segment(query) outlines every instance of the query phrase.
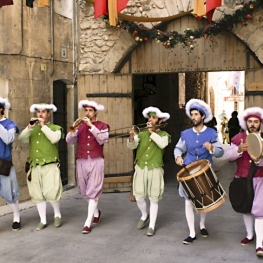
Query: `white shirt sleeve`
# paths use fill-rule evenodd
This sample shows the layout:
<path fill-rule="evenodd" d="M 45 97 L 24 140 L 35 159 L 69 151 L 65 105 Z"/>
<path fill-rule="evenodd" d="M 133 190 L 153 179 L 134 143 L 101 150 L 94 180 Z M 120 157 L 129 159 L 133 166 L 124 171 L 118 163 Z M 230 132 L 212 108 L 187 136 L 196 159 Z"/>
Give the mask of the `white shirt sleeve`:
<path fill-rule="evenodd" d="M 61 130 L 52 131 L 48 126 L 44 125 L 41 129 L 41 130 L 52 144 L 54 144 L 58 142 L 61 138 Z"/>
<path fill-rule="evenodd" d="M 12 129 L 6 130 L 1 124 L 0 126 L 0 137 L 5 144 L 7 145 L 13 142 L 15 138 L 16 129 L 14 128 L 10 128 Z"/>

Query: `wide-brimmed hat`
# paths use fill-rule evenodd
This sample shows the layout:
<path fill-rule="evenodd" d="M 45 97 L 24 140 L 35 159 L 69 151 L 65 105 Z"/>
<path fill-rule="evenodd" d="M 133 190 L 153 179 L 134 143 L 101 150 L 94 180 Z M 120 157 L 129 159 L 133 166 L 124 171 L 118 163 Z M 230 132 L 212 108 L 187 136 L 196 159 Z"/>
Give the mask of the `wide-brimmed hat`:
<path fill-rule="evenodd" d="M 80 110 L 81 109 L 88 107 L 92 107 L 97 111 L 102 111 L 104 110 L 104 106 L 101 104 L 96 103 L 98 102 L 86 100 L 81 100 L 78 105 Z"/>
<path fill-rule="evenodd" d="M 167 121 L 170 117 L 170 114 L 169 113 L 161 112 L 161 110 L 156 107 L 154 107 L 150 106 L 150 107 L 145 108 L 142 113 L 145 118 L 149 118 L 152 115 L 154 115 L 163 120 L 163 122 Z"/>
<path fill-rule="evenodd" d="M 57 107 L 54 105 L 53 104 L 39 103 L 40 104 L 35 104 L 31 105 L 30 110 L 30 112 L 34 112 L 38 110 L 43 109 L 41 110 L 46 109 L 48 111 L 49 111 L 53 110 L 54 112 L 57 111 Z"/>
<path fill-rule="evenodd" d="M 240 125 L 243 130 L 247 130 L 247 128 L 246 121 L 250 118 L 258 118 L 262 123 L 263 119 L 263 109 L 259 107 L 251 107 L 246 109 L 242 112 L 243 113 L 239 115 L 238 120 L 239 118 L 239 123 Z"/>
<path fill-rule="evenodd" d="M 10 109 L 11 105 L 9 102 L 10 101 L 6 98 L 0 97 L 0 108 Z"/>
<path fill-rule="evenodd" d="M 212 112 L 210 107 L 207 103 L 202 100 L 198 99 L 190 99 L 186 104 L 185 109 L 186 113 L 190 119 L 191 117 L 190 111 L 195 109 L 200 111 L 201 112 L 205 115 L 204 122 L 206 123 L 210 121 L 213 117 Z"/>

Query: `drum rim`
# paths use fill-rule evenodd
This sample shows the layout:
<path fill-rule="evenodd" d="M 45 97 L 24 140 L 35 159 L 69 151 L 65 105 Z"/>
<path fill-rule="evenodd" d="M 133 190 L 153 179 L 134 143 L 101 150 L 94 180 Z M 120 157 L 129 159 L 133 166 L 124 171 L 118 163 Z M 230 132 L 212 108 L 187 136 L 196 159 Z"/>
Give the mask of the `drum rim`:
<path fill-rule="evenodd" d="M 252 154 L 250 148 L 248 148 L 248 151 L 249 155 L 253 155 L 256 158 L 260 158 L 262 155 L 263 147 L 262 145 L 263 141 L 260 135 L 256 133 L 250 133 L 247 135 L 246 142 L 247 143 L 249 144 L 249 138 L 255 137 L 258 141 L 259 146 L 260 148 L 259 153 L 260 151 L 259 155 L 255 156 L 256 155 Z"/>
<path fill-rule="evenodd" d="M 210 162 L 206 159 L 202 159 L 191 163 L 186 166 L 186 169 L 190 168 L 197 163 L 206 162 L 206 165 L 200 170 L 194 174 L 189 175 L 184 177 L 180 177 L 180 176 L 185 170 L 185 168 L 182 168 L 177 174 L 177 179 L 180 183 L 181 182 L 187 181 L 193 178 L 198 176 L 206 171 L 207 171 L 210 166 Z"/>
<path fill-rule="evenodd" d="M 214 210 L 220 206 L 226 201 L 227 197 L 226 193 L 224 192 L 222 196 L 221 194 L 221 198 L 218 199 L 217 202 L 212 203 L 208 208 L 196 208 L 194 205 L 194 209 L 195 209 L 197 213 L 207 213 Z"/>

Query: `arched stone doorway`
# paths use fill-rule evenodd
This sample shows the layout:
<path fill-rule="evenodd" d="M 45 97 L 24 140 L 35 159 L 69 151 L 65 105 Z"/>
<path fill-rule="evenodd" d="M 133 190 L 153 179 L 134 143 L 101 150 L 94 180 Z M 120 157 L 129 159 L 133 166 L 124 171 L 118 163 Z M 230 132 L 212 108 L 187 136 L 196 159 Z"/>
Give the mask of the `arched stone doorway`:
<path fill-rule="evenodd" d="M 260 70 L 261 64 L 254 56 L 253 52 L 250 52 L 248 48 L 244 43 L 231 33 L 226 31 L 217 36 L 215 42 L 203 39 L 198 40 L 198 47 L 189 54 L 178 44 L 173 50 L 164 48 L 161 44 L 157 44 L 154 40 L 142 43 L 127 56 L 123 57 L 119 60 L 119 66 L 115 73 L 110 75 L 116 76 L 129 75 L 132 82 L 127 85 L 132 85 L 133 107 L 133 111 L 130 112 L 131 116 L 125 116 L 130 120 L 141 119 L 140 115 L 145 105 L 149 107 L 151 103 L 156 106 L 161 105 L 170 113 L 171 119 L 167 129 L 173 136 L 173 142 L 169 150 L 170 158 L 172 155 L 172 150 L 180 135 L 180 132 L 187 127 L 188 123 L 185 116 L 184 108 L 180 107 L 178 95 L 179 83 L 178 73 L 186 73 L 185 89 L 186 101 L 192 98 L 199 98 L 208 101 L 209 92 L 206 89 L 205 84 L 206 72 L 215 71 L 248 71 Z M 192 28 L 199 27 L 197 20 L 191 16 L 187 16 L 176 20 L 166 25 L 162 30 L 167 31 L 175 30 L 181 32 L 186 28 Z M 153 92 L 145 92 L 142 79 L 145 76 L 156 75 L 156 81 L 160 86 L 155 88 L 162 93 L 161 95 Z M 80 77 L 79 86 L 80 90 L 79 95 L 84 93 L 86 86 L 84 83 L 91 83 L 95 75 L 86 75 Z M 111 86 L 109 75 L 110 74 L 98 74 L 101 79 L 105 79 L 103 86 Z M 92 89 L 96 91 L 101 89 L 100 82 L 93 82 Z M 119 128 L 119 123 L 115 122 L 110 128 Z M 120 143 L 123 150 L 126 145 L 126 140 Z M 115 105 L 120 109 L 120 105 Z"/>

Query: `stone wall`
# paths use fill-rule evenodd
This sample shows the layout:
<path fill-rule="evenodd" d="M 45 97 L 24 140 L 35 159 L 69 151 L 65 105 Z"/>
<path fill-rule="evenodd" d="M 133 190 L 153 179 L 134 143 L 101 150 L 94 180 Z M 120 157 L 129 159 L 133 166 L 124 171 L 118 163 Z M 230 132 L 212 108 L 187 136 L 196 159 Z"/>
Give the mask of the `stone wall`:
<path fill-rule="evenodd" d="M 79 70 L 80 74 L 90 74 L 95 73 L 99 74 L 106 73 L 114 73 L 119 66 L 130 52 L 138 45 L 133 36 L 125 30 L 110 26 L 102 20 L 103 18 L 94 19 L 94 8 L 92 4 L 82 1 L 80 5 L 80 57 Z M 144 0 L 130 0 L 126 9 L 122 11 L 123 14 L 141 17 L 165 17 L 175 15 L 192 9 L 193 7 L 194 0 Z M 151 27 L 154 25 L 146 22 L 145 26 Z"/>
<path fill-rule="evenodd" d="M 14 0 L 14 5 L 4 7 L 0 9 L 0 36 L 2 40 L 0 44 L 0 97 L 8 97 L 12 107 L 12 110 L 6 112 L 8 117 L 16 122 L 21 132 L 26 127 L 30 119 L 33 115 L 29 112 L 29 107 L 34 103 L 45 102 L 52 103 L 53 97 L 53 81 L 57 80 L 61 80 L 68 84 L 74 84 L 73 50 L 74 48 L 73 29 L 72 20 L 61 16 L 52 12 L 53 18 L 53 24 L 51 17 L 51 7 L 37 8 L 37 1 L 35 1 L 35 7 L 32 9 L 25 6 L 25 1 Z M 16 170 L 21 192 L 20 201 L 29 199 L 28 189 L 26 183 L 26 176 L 24 170 L 24 165 L 28 156 L 28 145 L 23 144 L 16 138 L 13 144 L 13 160 Z M 67 55 L 66 57 L 61 57 L 61 47 L 65 48 Z M 4 200 L 0 198 L 0 205 L 6 204 Z"/>

